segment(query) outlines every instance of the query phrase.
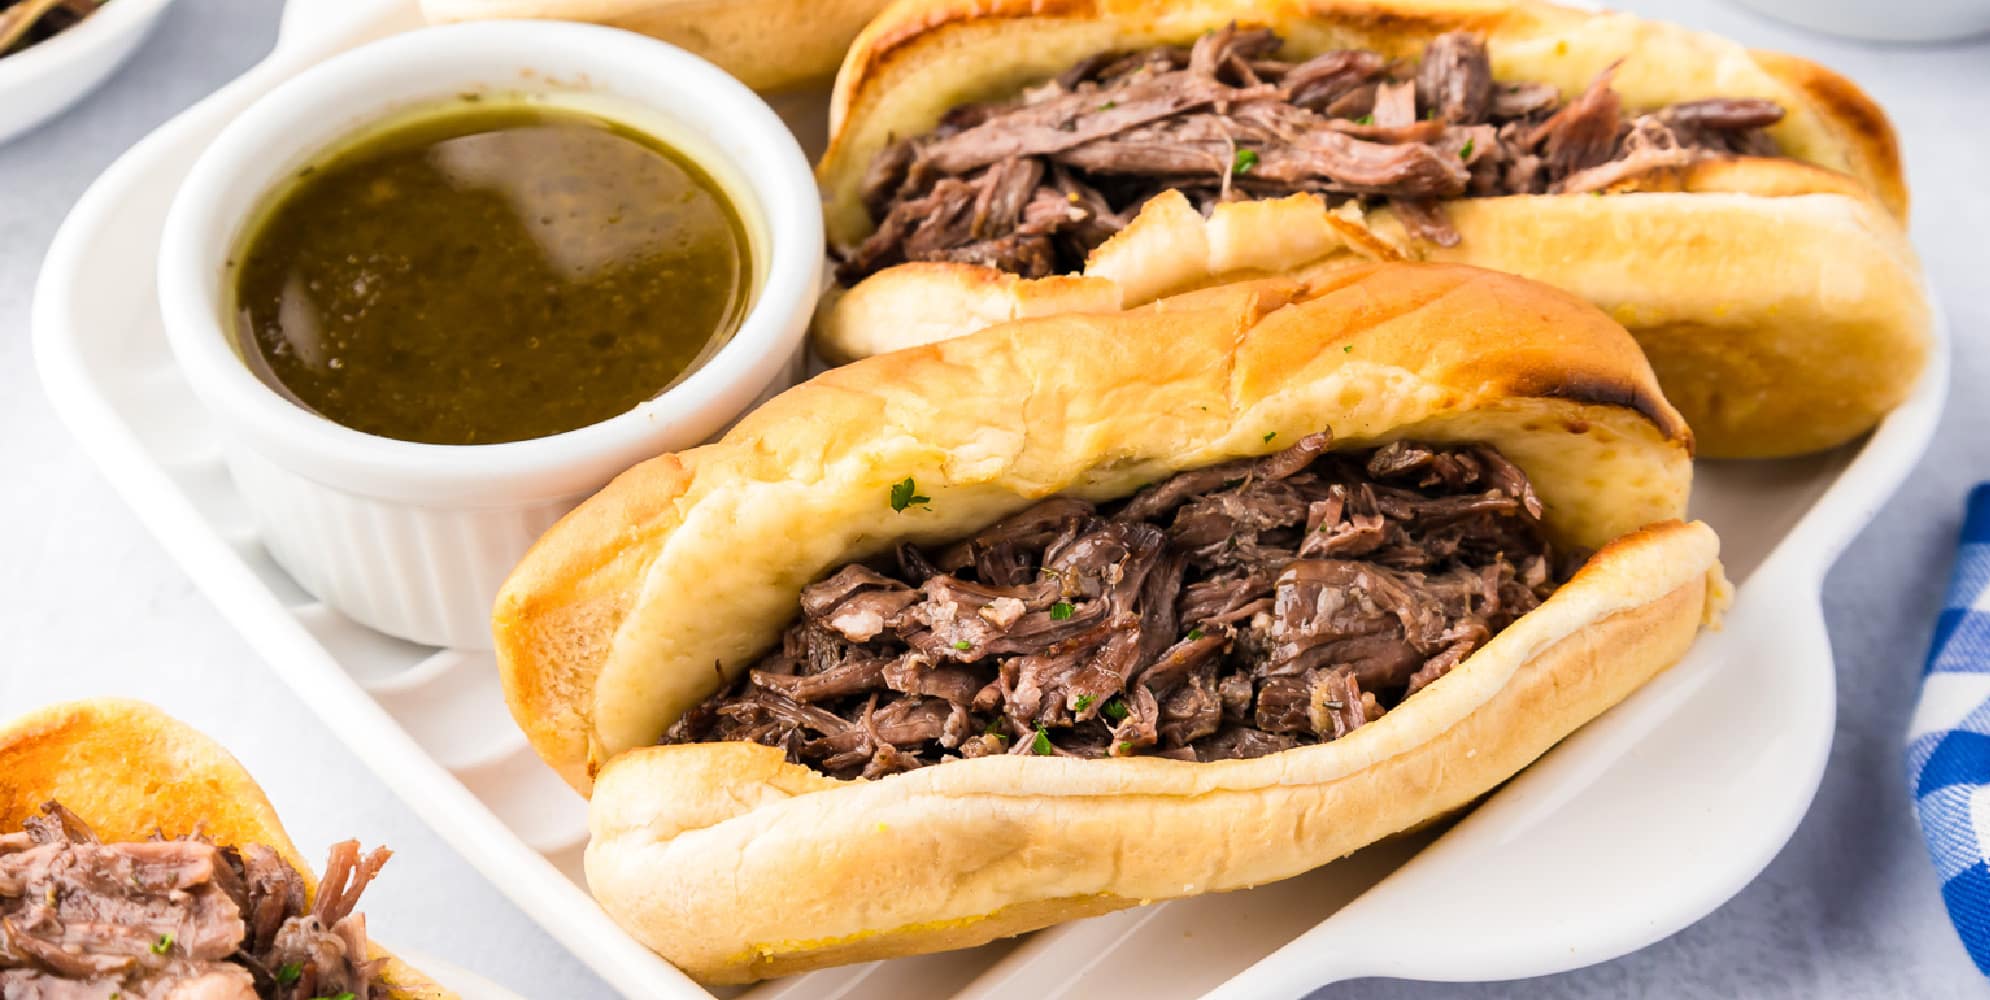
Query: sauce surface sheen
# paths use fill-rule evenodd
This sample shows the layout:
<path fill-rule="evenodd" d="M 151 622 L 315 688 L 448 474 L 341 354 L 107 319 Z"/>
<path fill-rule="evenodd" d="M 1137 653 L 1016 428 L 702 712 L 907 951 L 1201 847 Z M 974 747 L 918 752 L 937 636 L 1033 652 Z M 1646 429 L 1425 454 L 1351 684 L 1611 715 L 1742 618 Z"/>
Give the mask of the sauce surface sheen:
<path fill-rule="evenodd" d="M 629 410 L 692 371 L 732 335 L 747 307 L 753 272 L 745 227 L 721 188 L 692 161 L 652 136 L 575 110 L 466 101 L 347 141 L 301 172 L 240 248 L 234 278 L 237 329 L 248 364 L 292 399 L 346 427 L 390 438 L 438 444 L 485 444 L 536 438 L 584 427 Z"/>

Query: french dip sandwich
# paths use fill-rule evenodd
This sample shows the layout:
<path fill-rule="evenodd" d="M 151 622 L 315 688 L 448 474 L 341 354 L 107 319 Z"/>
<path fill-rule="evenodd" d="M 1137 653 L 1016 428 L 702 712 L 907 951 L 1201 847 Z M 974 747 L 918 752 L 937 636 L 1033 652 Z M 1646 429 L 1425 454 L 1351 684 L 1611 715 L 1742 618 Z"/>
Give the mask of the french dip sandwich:
<path fill-rule="evenodd" d="M 898 0 L 869 25 L 850 50 L 833 92 L 831 144 L 818 169 L 840 284 L 817 315 L 816 346 L 841 361 L 946 338 L 1016 317 L 1125 308 L 1213 282 L 1325 262 L 1404 259 L 1469 263 L 1545 281 L 1599 305 L 1635 335 L 1708 457 L 1770 457 L 1826 448 L 1864 431 L 1907 395 L 1929 348 L 1929 314 L 1904 228 L 1907 199 L 1894 132 L 1881 110 L 1853 84 L 1818 65 L 1669 25 L 1521 0 L 1059 0 Z"/>
<path fill-rule="evenodd" d="M 1690 483 L 1690 436 L 1629 336 L 1594 307 L 1538 283 L 1468 267 L 1394 264 L 1306 272 L 1203 290 L 1124 312 L 1022 321 L 833 369 L 761 406 L 717 443 L 640 464 L 557 524 L 518 567 L 496 603 L 495 639 L 510 707 L 539 753 L 592 800 L 587 875 L 596 898 L 632 934 L 702 981 L 740 982 L 827 965 L 965 946 L 1146 901 L 1249 886 L 1294 875 L 1470 803 L 1678 658 L 1724 599 L 1714 534 L 1682 516 Z"/>
<path fill-rule="evenodd" d="M 384 848 L 362 855 L 356 841 L 334 845 L 321 882 L 292 844 L 263 792 L 235 760 L 205 736 L 143 703 L 109 699 L 58 705 L 31 713 L 0 730 L 0 995 L 12 1000 L 295 1000 L 452 1000 L 456 997 L 388 954 L 368 939 L 364 916 L 354 910 L 360 895 L 389 857 Z"/>

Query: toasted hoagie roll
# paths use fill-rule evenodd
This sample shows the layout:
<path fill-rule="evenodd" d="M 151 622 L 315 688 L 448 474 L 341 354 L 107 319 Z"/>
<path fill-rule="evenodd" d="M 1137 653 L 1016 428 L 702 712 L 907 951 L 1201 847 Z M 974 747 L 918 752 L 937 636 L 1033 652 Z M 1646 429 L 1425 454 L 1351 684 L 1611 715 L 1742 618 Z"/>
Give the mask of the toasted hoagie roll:
<path fill-rule="evenodd" d="M 1067 4 L 901 0 L 880 14 L 853 46 L 836 83 L 831 144 L 818 169 L 842 287 L 819 308 L 814 337 L 822 354 L 839 361 L 953 336 L 1019 316 L 1129 307 L 1213 282 L 1336 260 L 1428 260 L 1474 264 L 1545 281 L 1594 302 L 1632 330 L 1709 457 L 1771 457 L 1829 447 L 1864 431 L 1908 393 L 1928 350 L 1929 313 L 1904 227 L 1907 198 L 1894 134 L 1884 114 L 1852 83 L 1812 63 L 1653 21 L 1516 0 L 1336 3 L 1331 0 L 1100 0 Z M 1152 57 L 1143 70 L 1100 54 Z"/>
<path fill-rule="evenodd" d="M 549 19 L 595 23 L 634 31 L 669 42 L 711 61 L 752 88 L 767 91 L 828 82 L 852 40 L 887 0 L 421 0 L 421 8 L 427 20 L 437 23 L 491 19 Z"/>
<path fill-rule="evenodd" d="M 100 699 L 48 706 L 0 727 L 0 879 L 0 910 L 14 925 L 0 931 L 0 985 L 7 996 L 83 995 L 166 996 L 291 998 L 343 996 L 395 1000 L 454 1000 L 455 996 L 365 938 L 365 920 L 351 908 L 387 853 L 360 858 L 356 843 L 336 846 L 325 887 L 285 832 L 263 791 L 235 759 L 207 737 L 141 701 Z M 126 872 L 129 888 L 94 877 L 75 878 L 74 872 Z M 62 954 L 49 954 L 39 941 L 62 935 Z M 355 942 L 364 945 L 363 956 L 348 957 Z"/>
<path fill-rule="evenodd" d="M 597 899 L 636 936 L 699 978 L 737 982 L 832 963 L 955 947 L 1152 899 L 1249 885 L 1294 874 L 1470 802 L 1679 656 L 1719 601 L 1716 540 L 1704 525 L 1679 523 L 1690 482 L 1690 437 L 1628 335 L 1594 308 L 1550 287 L 1450 265 L 1381 265 L 1271 278 L 1192 293 L 1123 313 L 1028 320 L 834 369 L 776 398 L 713 444 L 638 465 L 559 523 L 519 565 L 495 608 L 497 648 L 512 711 L 541 755 L 592 797 L 588 879 Z M 1358 667 L 1299 666 L 1314 640 L 1286 612 L 1315 605 L 1364 614 Z M 1271 669 L 1222 679 L 1219 722 L 1215 669 L 1277 633 Z M 1188 544 L 1189 520 L 1233 505 L 1236 531 Z M 749 735 L 719 730 L 768 722 L 764 706 L 818 728 Z M 1417 645 L 1381 606 L 1397 607 L 1434 644 Z M 1435 591 L 1461 582 L 1478 597 L 1444 603 Z M 956 543 L 983 532 L 1032 541 Z M 843 696 L 800 689 L 848 680 Z M 1182 691 L 1203 699 L 1184 725 Z M 835 647 L 840 664 L 800 664 Z M 944 702 L 906 694 L 954 687 Z"/>

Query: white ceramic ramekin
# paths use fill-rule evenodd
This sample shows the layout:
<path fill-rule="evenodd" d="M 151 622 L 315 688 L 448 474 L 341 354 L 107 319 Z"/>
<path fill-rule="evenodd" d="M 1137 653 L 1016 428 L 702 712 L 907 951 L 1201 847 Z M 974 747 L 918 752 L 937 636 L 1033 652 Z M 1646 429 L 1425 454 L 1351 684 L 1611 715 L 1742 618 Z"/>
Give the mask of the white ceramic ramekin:
<path fill-rule="evenodd" d="M 197 161 L 171 206 L 162 238 L 159 271 L 161 307 L 172 351 L 191 384 L 218 421 L 228 466 L 252 508 L 273 557 L 309 591 L 364 625 L 412 641 L 463 648 L 488 648 L 490 604 L 506 573 L 551 521 L 620 471 L 651 455 L 700 443 L 795 377 L 822 269 L 820 204 L 808 163 L 786 127 L 755 94 L 713 66 L 665 43 L 611 28 L 520 21 L 451 25 L 400 35 L 341 54 L 272 89 L 228 126 Z M 600 114 L 657 135 L 706 167 L 732 197 L 746 223 L 756 265 L 756 290 L 748 314 L 731 340 L 701 367 L 656 398 L 598 424 L 552 437 L 493 445 L 443 446 L 391 440 L 345 428 L 286 400 L 249 371 L 230 328 L 231 258 L 256 212 L 287 177 L 345 137 L 403 109 L 469 92 L 531 94 Z"/>
<path fill-rule="evenodd" d="M 0 143 L 36 126 L 74 103 L 108 77 L 136 48 L 145 37 L 171 0 L 114 0 L 75 25 L 42 42 L 0 60 Z"/>

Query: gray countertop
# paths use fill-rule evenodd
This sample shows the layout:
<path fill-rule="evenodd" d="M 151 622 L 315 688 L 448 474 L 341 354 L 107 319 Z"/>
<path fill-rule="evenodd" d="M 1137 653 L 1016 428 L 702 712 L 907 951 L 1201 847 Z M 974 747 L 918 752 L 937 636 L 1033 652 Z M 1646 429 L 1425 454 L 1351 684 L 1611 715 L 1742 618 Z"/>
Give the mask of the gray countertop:
<path fill-rule="evenodd" d="M 533 998 L 610 996 L 605 987 L 443 845 L 260 663 L 131 515 L 59 425 L 34 378 L 26 322 L 39 260 L 62 217 L 91 180 L 132 142 L 258 60 L 271 47 L 281 6 L 274 0 L 179 0 L 146 46 L 110 83 L 53 123 L 0 148 L 0 470 L 0 695 L 0 716 L 55 699 L 114 692 L 152 699 L 221 738 L 258 772 L 299 841 L 318 845 L 354 833 L 395 845 L 403 860 L 375 889 L 374 930 L 392 944 L 441 955 Z M 1816 59 L 1860 81 L 1893 114 L 1907 149 L 1917 242 L 1957 338 L 1951 407 L 1930 453 L 1902 492 L 1830 574 L 1825 600 L 1841 687 L 1837 739 L 1818 799 L 1789 846 L 1746 891 L 1700 923 L 1642 952 L 1586 970 L 1520 983 L 1465 985 L 1366 980 L 1323 990 L 1319 997 L 1662 997 L 1977 996 L 1990 992 L 1949 929 L 1904 789 L 1900 747 L 1933 617 L 1939 608 L 1966 486 L 1990 475 L 1990 237 L 1990 140 L 1980 103 L 1990 88 L 1990 41 L 1934 47 L 1871 47 L 1805 34 L 1720 3 L 1628 3 L 1629 7 Z"/>

